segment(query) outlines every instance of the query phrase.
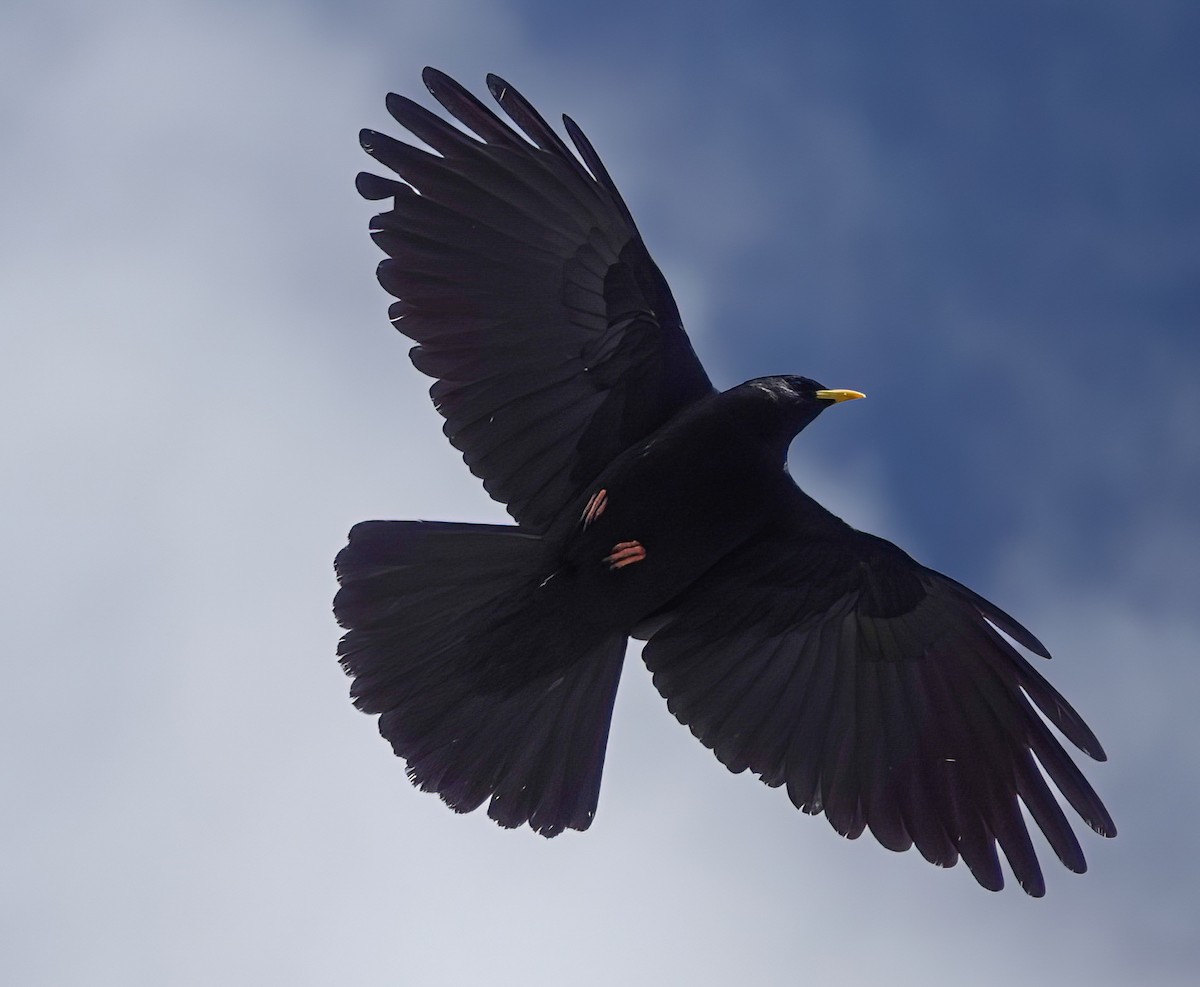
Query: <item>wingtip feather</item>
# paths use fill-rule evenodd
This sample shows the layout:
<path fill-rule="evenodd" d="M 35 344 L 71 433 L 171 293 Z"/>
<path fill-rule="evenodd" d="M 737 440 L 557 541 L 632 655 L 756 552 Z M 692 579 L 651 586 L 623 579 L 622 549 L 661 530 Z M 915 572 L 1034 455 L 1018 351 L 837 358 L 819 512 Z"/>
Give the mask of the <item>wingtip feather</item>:
<path fill-rule="evenodd" d="M 507 82 L 495 73 L 487 73 L 485 81 L 489 91 L 497 100 L 501 99 L 503 92 L 509 88 Z"/>
<path fill-rule="evenodd" d="M 392 180 L 366 172 L 359 172 L 355 179 L 355 189 L 365 199 L 373 201 L 394 197 L 404 186 Z"/>
<path fill-rule="evenodd" d="M 432 94 L 436 95 L 436 89 L 447 84 L 453 84 L 453 80 L 444 72 L 431 66 L 425 66 L 422 71 L 421 75 L 422 81 L 428 91 Z"/>

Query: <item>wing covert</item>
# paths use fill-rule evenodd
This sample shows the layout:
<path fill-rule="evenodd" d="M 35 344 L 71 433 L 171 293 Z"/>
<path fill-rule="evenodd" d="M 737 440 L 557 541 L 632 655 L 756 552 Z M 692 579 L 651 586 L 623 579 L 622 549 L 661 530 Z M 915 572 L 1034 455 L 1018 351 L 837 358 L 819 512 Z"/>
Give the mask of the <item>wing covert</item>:
<path fill-rule="evenodd" d="M 492 95 L 526 136 L 526 140 L 448 76 L 428 68 L 422 76 L 432 94 L 468 134 L 403 96 L 388 96 L 390 114 L 435 154 L 372 131 L 362 131 L 362 147 L 402 178 L 402 182 L 362 173 L 356 184 L 365 198 L 393 198 L 392 208 L 372 219 L 372 237 L 389 257 L 378 266 L 379 283 L 397 299 L 388 312 L 397 328 L 418 344 L 409 352 L 415 367 L 438 380 L 429 392 L 445 421 L 444 432 L 488 490 L 525 528 L 542 531 L 620 451 L 657 429 L 683 407 L 713 390 L 688 340 L 668 286 L 649 255 L 625 205 L 591 145 L 571 121 L 566 125 L 583 163 L 519 94 L 495 75 L 487 78 Z"/>

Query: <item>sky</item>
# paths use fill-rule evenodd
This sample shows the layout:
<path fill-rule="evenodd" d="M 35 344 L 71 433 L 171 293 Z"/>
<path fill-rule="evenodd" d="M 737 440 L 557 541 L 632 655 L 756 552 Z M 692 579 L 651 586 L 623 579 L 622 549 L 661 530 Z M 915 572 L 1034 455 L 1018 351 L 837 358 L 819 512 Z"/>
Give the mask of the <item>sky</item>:
<path fill-rule="evenodd" d="M 436 3 L 50 1 L 0 7 L 0 396 L 5 679 L 0 701 L 0 982 L 17 985 L 868 983 L 1186 984 L 1200 965 L 1200 862 L 1191 828 L 1200 810 L 1200 496 L 1200 128 L 1200 12 L 1189 2 L 658 3 L 440 0 Z M 332 558 L 354 521 L 375 517 L 504 521 L 444 439 L 404 340 L 390 330 L 354 174 L 370 163 L 356 145 L 360 126 L 392 131 L 382 101 L 389 89 L 420 97 L 423 65 L 436 64 L 480 93 L 489 70 L 518 86 L 551 120 L 570 112 L 600 151 L 673 288 L 697 350 L 719 387 L 765 373 L 800 373 L 870 395 L 807 430 L 791 451 L 793 473 L 826 506 L 993 599 L 1032 629 L 1057 657 L 1042 669 L 1096 729 L 1111 760 L 1084 766 L 1121 829 L 1113 842 L 1081 832 L 1091 872 L 1073 876 L 1043 851 L 1048 897 L 980 890 L 962 865 L 947 871 L 834 833 L 746 775 L 732 776 L 670 716 L 633 651 L 621 682 L 598 815 L 591 830 L 549 840 L 452 812 L 412 787 L 369 719 L 351 708 L 335 657 Z"/>

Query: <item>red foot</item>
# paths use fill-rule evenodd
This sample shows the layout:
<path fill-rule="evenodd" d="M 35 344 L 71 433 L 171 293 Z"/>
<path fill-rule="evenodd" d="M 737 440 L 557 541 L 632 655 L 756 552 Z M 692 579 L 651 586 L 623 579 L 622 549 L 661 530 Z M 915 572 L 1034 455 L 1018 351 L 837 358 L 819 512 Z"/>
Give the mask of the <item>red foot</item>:
<path fill-rule="evenodd" d="M 613 552 L 602 560 L 609 563 L 610 570 L 619 569 L 645 559 L 647 554 L 645 548 L 637 541 L 618 542 L 614 547 Z"/>
<path fill-rule="evenodd" d="M 603 514 L 607 504 L 607 493 L 605 489 L 601 489 L 590 498 L 580 519 L 585 528 L 595 521 Z"/>

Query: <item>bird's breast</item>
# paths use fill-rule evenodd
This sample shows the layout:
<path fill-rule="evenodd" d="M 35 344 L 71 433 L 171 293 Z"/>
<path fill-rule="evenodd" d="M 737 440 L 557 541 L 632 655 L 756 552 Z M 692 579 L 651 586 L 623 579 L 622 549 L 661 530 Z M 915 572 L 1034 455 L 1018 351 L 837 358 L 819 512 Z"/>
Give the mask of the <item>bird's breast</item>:
<path fill-rule="evenodd" d="M 629 629 L 673 599 L 769 521 L 772 493 L 784 476 L 781 466 L 756 453 L 752 443 L 723 441 L 719 435 L 669 436 L 666 441 L 645 443 L 619 459 L 592 484 L 564 521 L 565 535 L 548 584 L 561 606 L 575 611 L 581 620 Z"/>

